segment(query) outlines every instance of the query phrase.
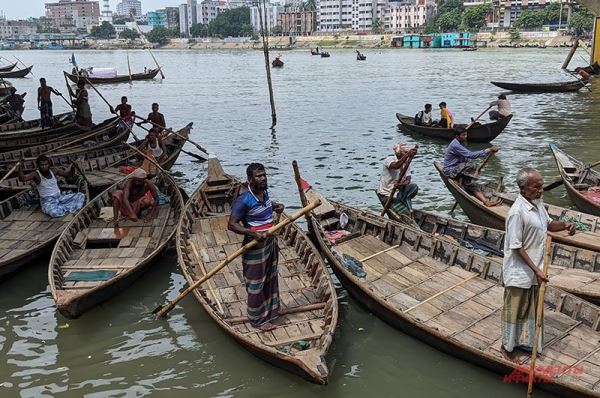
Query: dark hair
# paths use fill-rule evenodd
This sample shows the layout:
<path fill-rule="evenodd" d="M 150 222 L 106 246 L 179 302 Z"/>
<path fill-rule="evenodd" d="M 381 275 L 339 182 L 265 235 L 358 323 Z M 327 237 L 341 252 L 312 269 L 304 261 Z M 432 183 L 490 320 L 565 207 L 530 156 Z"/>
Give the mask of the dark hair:
<path fill-rule="evenodd" d="M 263 164 L 259 163 L 252 163 L 247 167 L 246 172 L 247 178 L 250 179 L 253 177 L 254 173 L 254 171 L 265 170 L 265 168 Z"/>
<path fill-rule="evenodd" d="M 429 108 L 427 107 L 431 108 L 432 106 L 432 104 L 427 103 L 426 105 L 425 103 L 425 108 Z"/>
<path fill-rule="evenodd" d="M 504 94 L 500 94 L 498 97 L 498 99 L 506 99 L 506 95 Z"/>
<path fill-rule="evenodd" d="M 38 168 L 40 167 L 40 163 L 43 161 L 45 161 L 50 162 L 49 158 L 45 155 L 41 155 L 36 158 L 36 164 Z"/>
<path fill-rule="evenodd" d="M 122 96 L 121 99 L 121 101 L 126 100 L 127 100 L 127 97 L 126 96 Z"/>
<path fill-rule="evenodd" d="M 447 105 L 446 102 L 441 102 L 440 101 L 439 106 L 444 106 L 445 107 Z"/>
<path fill-rule="evenodd" d="M 455 137 L 467 131 L 465 128 L 461 127 L 456 127 L 455 130 Z"/>
<path fill-rule="evenodd" d="M 157 106 L 158 108 L 159 104 L 155 102 L 156 103 L 152 103 L 151 107 L 152 105 L 152 107 Z"/>
<path fill-rule="evenodd" d="M 77 86 L 81 85 L 85 86 L 85 80 L 81 79 L 80 78 L 77 82 Z"/>
<path fill-rule="evenodd" d="M 46 79 L 43 77 L 39 79 L 40 82 L 44 81 L 45 83 Z"/>

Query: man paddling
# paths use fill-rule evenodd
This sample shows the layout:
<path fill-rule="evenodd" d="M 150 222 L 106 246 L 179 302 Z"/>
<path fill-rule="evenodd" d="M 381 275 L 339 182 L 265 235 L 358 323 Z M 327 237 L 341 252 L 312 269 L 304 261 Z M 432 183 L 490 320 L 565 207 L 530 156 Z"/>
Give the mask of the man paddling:
<path fill-rule="evenodd" d="M 279 254 L 276 237 L 266 235 L 265 231 L 273 225 L 273 211 L 279 214 L 283 212 L 284 208 L 282 204 L 272 202 L 267 191 L 268 186 L 266 172 L 264 166 L 259 163 L 251 163 L 246 170 L 248 180 L 247 191 L 242 193 L 234 202 L 228 224 L 228 229 L 236 233 L 244 236 L 243 245 L 254 239 L 260 242 L 255 247 L 247 251 L 242 255 L 243 273 L 248 295 L 247 314 L 252 326 L 266 332 L 274 328 L 272 323 L 278 316 L 280 304 L 277 267 Z"/>
<path fill-rule="evenodd" d="M 128 101 L 127 96 L 121 96 L 121 102 L 116 108 L 110 107 L 110 111 L 114 114 L 118 114 L 122 122 L 126 124 L 131 126 L 133 122 L 133 116 L 134 114 L 132 110 L 132 106 L 126 102 Z"/>
<path fill-rule="evenodd" d="M 390 206 L 395 211 L 400 214 L 410 214 L 412 211 L 412 199 L 418 194 L 418 188 L 417 184 L 411 182 L 410 168 L 407 170 L 402 181 L 398 182 L 400 175 L 400 171 L 404 166 L 417 152 L 416 148 L 409 149 L 406 143 L 399 143 L 394 146 L 394 155 L 388 156 L 385 160 L 380 178 L 379 187 L 377 194 L 382 203 L 386 203 L 395 185 L 397 189 L 396 195 Z"/>
<path fill-rule="evenodd" d="M 131 173 L 131 178 L 127 179 L 122 190 L 116 190 L 112 192 L 113 200 L 113 211 L 115 227 L 118 227 L 120 213 L 125 218 L 132 221 L 137 221 L 141 218 L 144 220 L 149 220 L 155 217 L 158 211 L 159 197 L 159 191 L 155 184 L 148 180 L 146 171 L 140 168 L 138 168 Z M 145 214 L 142 213 L 147 210 Z"/>
<path fill-rule="evenodd" d="M 144 121 L 140 124 L 144 124 L 150 122 L 154 125 L 152 126 L 159 128 L 159 133 L 162 133 L 166 125 L 165 119 L 163 114 L 159 112 L 159 104 L 157 103 L 153 103 L 152 106 L 152 112 L 148 114 L 147 121 Z"/>
<path fill-rule="evenodd" d="M 74 93 L 69 85 L 67 85 L 68 90 L 74 104 L 76 108 L 76 125 L 81 129 L 85 131 L 91 130 L 93 126 L 92 115 L 88 100 L 89 100 L 89 96 L 88 92 L 85 88 L 85 83 L 83 79 L 79 79 L 77 83 L 77 89 Z"/>
<path fill-rule="evenodd" d="M 10 94 L 7 99 L 7 102 L 9 106 L 9 110 L 17 117 L 21 120 L 21 117 L 24 111 L 24 105 L 25 101 L 24 98 L 25 94 L 20 95 L 15 92 L 17 91 L 15 87 L 9 87 Z"/>
<path fill-rule="evenodd" d="M 536 311 L 536 304 L 538 299 L 539 287 L 542 281 L 548 282 L 547 278 L 542 271 L 544 258 L 546 237 L 548 231 L 555 232 L 566 230 L 572 235 L 575 231 L 574 224 L 551 220 L 541 199 L 543 192 L 543 178 L 537 170 L 532 168 L 524 168 L 517 173 L 517 182 L 520 192 L 510 209 L 507 217 L 505 226 L 506 234 L 504 242 L 503 274 L 504 290 L 504 301 L 501 318 L 502 326 L 502 353 L 508 359 L 513 360 L 513 349 L 518 348 L 531 352 L 533 348 L 535 331 Z M 541 338 L 537 349 L 540 353 L 543 346 Z"/>
<path fill-rule="evenodd" d="M 445 153 L 443 170 L 445 175 L 449 178 L 456 180 L 465 190 L 483 202 L 485 206 L 490 207 L 496 205 L 497 203 L 490 201 L 479 188 L 476 182 L 478 170 L 478 162 L 474 160 L 486 156 L 490 153 L 496 153 L 500 148 L 495 146 L 479 151 L 470 151 L 465 146 L 468 134 L 466 129 L 462 128 L 457 128 L 455 132 L 455 137 L 446 149 Z"/>
<path fill-rule="evenodd" d="M 492 110 L 488 113 L 491 120 L 499 120 L 509 116 L 512 114 L 512 110 L 511 105 L 507 98 L 505 94 L 500 94 L 497 100 L 489 103 L 489 107 L 497 106 L 498 110 Z"/>
<path fill-rule="evenodd" d="M 52 122 L 53 114 L 53 105 L 51 99 L 51 94 L 62 95 L 58 91 L 51 87 L 47 85 L 45 78 L 40 78 L 40 86 L 38 89 L 38 98 L 37 96 L 38 109 L 40 112 L 41 127 L 43 129 L 47 127 L 52 127 L 53 121 Z"/>

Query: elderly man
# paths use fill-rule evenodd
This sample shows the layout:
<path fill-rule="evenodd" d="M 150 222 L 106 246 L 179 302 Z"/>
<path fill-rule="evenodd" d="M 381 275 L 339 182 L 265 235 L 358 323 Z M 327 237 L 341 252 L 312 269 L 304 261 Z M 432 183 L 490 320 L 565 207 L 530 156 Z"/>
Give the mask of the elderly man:
<path fill-rule="evenodd" d="M 538 299 L 539 285 L 542 281 L 548 281 L 547 277 L 543 272 L 543 261 L 547 231 L 556 232 L 566 230 L 571 234 L 575 232 L 574 224 L 551 220 L 541 199 L 543 192 L 543 179 L 537 170 L 530 168 L 524 168 L 517 173 L 517 181 L 520 191 L 507 216 L 505 228 L 506 232 L 503 263 L 504 299 L 502 314 L 502 354 L 509 359 L 513 358 L 513 351 L 516 347 L 532 352 L 535 331 L 536 305 Z M 543 345 L 540 338 L 538 349 L 540 353 Z"/>
<path fill-rule="evenodd" d="M 114 227 L 118 226 L 120 213 L 125 218 L 132 221 L 137 221 L 141 218 L 145 221 L 152 219 L 158 214 L 159 192 L 155 184 L 147 179 L 147 174 L 145 170 L 138 168 L 131 173 L 131 178 L 127 179 L 122 190 L 116 190 L 112 192 L 113 200 Z"/>
<path fill-rule="evenodd" d="M 399 143 L 394 146 L 394 155 L 388 156 L 384 161 L 377 194 L 382 203 L 386 203 L 394 187 L 398 189 L 390 207 L 399 214 L 410 214 L 412 211 L 412 199 L 418 194 L 418 188 L 417 184 L 411 182 L 411 176 L 408 162 L 410 162 L 417 152 L 416 148 L 409 149 L 406 143 Z M 401 170 L 407 167 L 406 172 L 402 180 L 398 182 Z"/>
<path fill-rule="evenodd" d="M 455 138 L 447 147 L 445 152 L 443 172 L 449 178 L 456 180 L 465 190 L 483 202 L 484 205 L 490 207 L 498 204 L 488 200 L 486 196 L 480 191 L 476 182 L 478 170 L 478 163 L 475 159 L 487 156 L 490 153 L 496 153 L 500 148 L 495 146 L 475 152 L 468 150 L 465 146 L 468 134 L 466 129 L 462 128 L 457 128 L 455 132 Z"/>

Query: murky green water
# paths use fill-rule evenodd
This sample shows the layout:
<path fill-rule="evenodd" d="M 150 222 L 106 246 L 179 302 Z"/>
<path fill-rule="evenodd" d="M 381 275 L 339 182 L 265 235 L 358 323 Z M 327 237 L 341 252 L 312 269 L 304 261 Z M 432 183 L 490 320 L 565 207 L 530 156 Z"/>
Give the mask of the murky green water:
<path fill-rule="evenodd" d="M 269 130 L 270 114 L 261 52 L 216 52 L 156 51 L 167 80 L 100 87 L 114 105 L 126 94 L 139 115 L 148 114 L 151 103 L 158 100 L 170 126 L 179 127 L 194 121 L 193 137 L 221 158 L 228 171 L 241 175 L 249 161 L 261 161 L 268 166 L 272 196 L 292 207 L 298 208 L 290 161 L 298 159 L 303 175 L 327 195 L 355 205 L 376 210 L 379 205 L 374 193 L 382 161 L 396 141 L 403 140 L 421 146 L 413 165 L 413 179 L 422 187 L 415 205 L 428 210 L 447 211 L 453 203 L 431 163 L 443 156 L 444 142 L 404 134 L 396 128 L 395 112 L 414 114 L 426 102 L 446 101 L 461 122 L 478 115 L 500 91 L 489 80 L 546 81 L 568 79 L 559 69 L 567 50 L 492 49 L 466 53 L 461 51 L 366 50 L 367 62 L 356 62 L 353 51 L 332 51 L 332 58 L 311 57 L 307 51 L 284 53 L 285 68 L 272 71 L 279 122 L 275 131 Z M 213 397 L 280 396 L 381 397 L 500 397 L 525 395 L 523 387 L 504 384 L 501 377 L 437 351 L 389 327 L 340 292 L 341 316 L 336 337 L 328 356 L 331 373 L 329 386 L 315 386 L 253 357 L 220 331 L 190 296 L 164 320 L 156 320 L 149 312 L 185 286 L 173 255 L 166 255 L 129 290 L 76 320 L 65 319 L 55 311 L 48 287 L 45 262 L 39 262 L 1 286 L 0 315 L 0 397 L 133 397 L 150 396 Z M 547 145 L 552 142 L 584 161 L 593 162 L 600 157 L 599 89 L 592 92 L 510 96 L 515 116 L 505 131 L 493 142 L 502 149 L 485 168 L 490 176 L 504 175 L 509 185 L 519 168 L 528 165 L 538 167 L 549 182 L 559 177 Z M 69 52 L 15 52 L 27 64 L 33 63 L 36 77 L 46 77 L 50 85 L 66 93 L 61 70 L 69 70 Z M 126 52 L 77 52 L 79 65 L 116 66 L 122 74 L 127 72 Z M 189 192 L 205 177 L 206 166 L 183 154 L 173 169 L 182 173 L 181 182 Z M 13 80 L 19 91 L 28 91 L 26 118 L 37 117 L 34 101 L 38 79 Z M 132 70 L 153 65 L 147 52 L 131 51 Z M 96 122 L 109 116 L 107 108 L 96 95 L 91 93 L 92 109 Z M 570 205 L 561 187 L 545 196 L 547 202 Z M 68 108 L 57 98 L 54 113 Z M 574 63 L 585 63 L 576 56 Z"/>

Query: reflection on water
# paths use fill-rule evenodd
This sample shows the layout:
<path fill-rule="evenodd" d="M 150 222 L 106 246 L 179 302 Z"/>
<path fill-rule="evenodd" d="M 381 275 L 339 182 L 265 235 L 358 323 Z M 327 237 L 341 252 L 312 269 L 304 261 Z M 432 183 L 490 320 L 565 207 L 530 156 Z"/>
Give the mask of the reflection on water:
<path fill-rule="evenodd" d="M 479 114 L 500 92 L 489 80 L 534 81 L 570 79 L 559 70 L 567 49 L 483 49 L 478 52 L 365 50 L 367 62 L 356 62 L 354 51 L 332 51 L 329 60 L 311 56 L 305 51 L 284 53 L 286 68 L 272 71 L 279 124 L 272 131 L 262 55 L 259 51 L 219 52 L 156 51 L 167 79 L 99 88 L 114 105 L 125 94 L 140 116 L 150 112 L 150 103 L 158 101 L 170 127 L 179 127 L 194 121 L 193 138 L 222 159 L 227 170 L 241 177 L 248 162 L 259 161 L 267 164 L 272 196 L 292 210 L 300 207 L 290 162 L 297 160 L 304 177 L 329 197 L 377 211 L 380 205 L 374 194 L 383 159 L 391 153 L 394 143 L 401 140 L 420 147 L 412 167 L 413 180 L 421 186 L 414 206 L 446 213 L 453 203 L 431 163 L 443 157 L 445 142 L 400 132 L 394 113 L 414 114 L 426 103 L 446 101 L 461 123 Z M 190 296 L 164 320 L 156 320 L 150 311 L 167 300 L 174 298 L 186 283 L 178 272 L 174 255 L 164 256 L 145 276 L 126 292 L 75 320 L 67 320 L 56 312 L 47 285 L 45 263 L 39 262 L 4 284 L 0 309 L 0 396 L 41 397 L 128 397 L 177 395 L 182 397 L 283 396 L 398 396 L 400 390 L 406 397 L 502 397 L 525 393 L 522 387 L 503 384 L 501 377 L 439 352 L 387 326 L 340 291 L 340 324 L 328 357 L 332 376 L 328 387 L 315 386 L 253 357 L 219 329 Z M 597 112 L 600 90 L 582 91 L 574 94 L 509 95 L 515 116 L 505 131 L 493 142 L 502 149 L 485 167 L 487 179 L 502 175 L 510 190 L 518 168 L 528 165 L 538 167 L 549 182 L 559 177 L 546 145 L 553 143 L 587 163 L 598 160 L 600 117 Z M 15 53 L 26 63 L 34 63 L 37 77 L 45 76 L 50 84 L 64 92 L 62 70 L 67 69 L 70 52 L 29 52 Z M 183 187 L 190 193 L 206 175 L 206 166 L 183 153 L 174 168 Z M 81 65 L 110 66 L 126 71 L 126 53 L 85 51 L 76 55 Z M 37 117 L 34 102 L 37 79 L 14 80 L 19 92 L 28 91 L 26 118 Z M 89 96 L 96 122 L 109 116 L 107 106 L 93 93 Z M 131 51 L 132 70 L 142 69 L 153 61 L 145 51 Z M 563 187 L 547 193 L 546 201 L 569 206 Z M 55 101 L 55 113 L 66 111 L 63 101 Z M 472 144 L 474 150 L 488 145 Z"/>

